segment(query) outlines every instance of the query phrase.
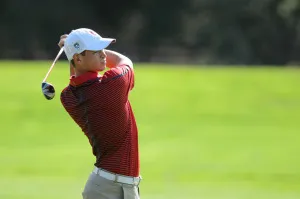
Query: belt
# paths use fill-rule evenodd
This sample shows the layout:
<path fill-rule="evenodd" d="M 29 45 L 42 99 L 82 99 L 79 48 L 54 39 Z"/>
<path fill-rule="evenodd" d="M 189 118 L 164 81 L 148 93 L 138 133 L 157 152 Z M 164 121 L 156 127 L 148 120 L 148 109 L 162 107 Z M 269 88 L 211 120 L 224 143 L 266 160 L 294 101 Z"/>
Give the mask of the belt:
<path fill-rule="evenodd" d="M 121 175 L 109 172 L 100 168 L 96 167 L 93 169 L 93 173 L 94 173 L 108 180 L 109 180 L 120 183 L 128 184 L 138 186 L 142 178 L 140 177 L 134 177 Z"/>

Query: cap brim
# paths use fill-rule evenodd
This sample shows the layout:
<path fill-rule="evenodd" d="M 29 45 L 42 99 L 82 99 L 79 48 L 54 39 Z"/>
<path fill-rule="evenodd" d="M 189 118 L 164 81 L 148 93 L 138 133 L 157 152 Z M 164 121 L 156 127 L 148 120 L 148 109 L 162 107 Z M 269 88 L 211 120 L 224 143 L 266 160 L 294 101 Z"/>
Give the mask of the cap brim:
<path fill-rule="evenodd" d="M 108 47 L 111 43 L 115 43 L 116 41 L 116 39 L 110 38 L 101 38 L 101 39 L 96 41 L 92 44 L 91 45 L 86 47 L 86 50 L 90 50 L 95 51 L 102 50 Z"/>

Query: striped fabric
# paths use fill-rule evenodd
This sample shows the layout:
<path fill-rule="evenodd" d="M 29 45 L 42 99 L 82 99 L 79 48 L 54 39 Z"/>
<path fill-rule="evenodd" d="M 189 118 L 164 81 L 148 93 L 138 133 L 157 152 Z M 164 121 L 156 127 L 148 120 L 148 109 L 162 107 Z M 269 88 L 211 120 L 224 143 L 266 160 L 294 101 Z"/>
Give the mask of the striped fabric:
<path fill-rule="evenodd" d="M 91 145 L 93 153 L 96 157 L 96 161 L 95 166 L 117 174 L 138 177 L 139 173 L 138 135 L 138 132 L 134 116 L 128 97 L 129 92 L 134 86 L 134 71 L 128 66 L 124 65 L 109 70 L 99 77 L 97 73 L 89 72 L 80 76 L 75 78 L 71 78 L 70 85 L 63 90 L 61 94 L 61 101 L 65 109 L 82 130 L 88 138 Z"/>

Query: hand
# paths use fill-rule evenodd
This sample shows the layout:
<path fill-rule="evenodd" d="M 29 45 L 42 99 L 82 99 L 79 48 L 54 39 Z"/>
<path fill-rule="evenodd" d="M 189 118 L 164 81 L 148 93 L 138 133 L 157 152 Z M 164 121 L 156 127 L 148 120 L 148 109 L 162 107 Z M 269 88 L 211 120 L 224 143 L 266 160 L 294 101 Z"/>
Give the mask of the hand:
<path fill-rule="evenodd" d="M 60 37 L 60 41 L 59 41 L 58 45 L 61 49 L 64 45 L 65 39 L 67 38 L 68 34 L 65 34 Z"/>

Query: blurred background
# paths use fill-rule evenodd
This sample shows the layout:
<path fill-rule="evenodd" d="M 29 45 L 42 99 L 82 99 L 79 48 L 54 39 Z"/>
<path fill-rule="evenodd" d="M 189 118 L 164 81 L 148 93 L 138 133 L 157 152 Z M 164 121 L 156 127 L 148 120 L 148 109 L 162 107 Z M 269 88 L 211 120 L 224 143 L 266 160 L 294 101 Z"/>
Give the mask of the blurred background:
<path fill-rule="evenodd" d="M 67 33 L 76 28 L 87 27 L 93 29 L 103 36 L 117 38 L 116 50 L 127 53 L 134 61 L 145 62 L 203 63 L 216 64 L 255 64 L 281 65 L 299 62 L 300 46 L 300 4 L 298 0 L 178 0 L 130 0 L 126 1 L 70 0 L 46 0 L 42 1 L 32 0 L 1 0 L 0 21 L 0 41 L 4 48 L 0 53 L 0 59 L 50 59 L 56 54 L 59 35 Z"/>
<path fill-rule="evenodd" d="M 87 139 L 60 104 L 60 92 L 69 82 L 69 65 L 64 54 L 57 63 L 48 79 L 56 88 L 56 97 L 50 101 L 46 100 L 41 91 L 41 83 L 59 49 L 57 45 L 60 36 L 80 27 L 91 28 L 104 37 L 116 37 L 117 43 L 108 47 L 126 55 L 135 62 L 135 87 L 129 96 L 138 124 L 142 181 L 140 187 L 141 199 L 300 199 L 300 69 L 300 0 L 129 0 L 125 1 L 67 0 L 0 0 L 0 42 L 3 47 L 0 52 L 0 112 L 0 199 L 79 199 L 83 188 L 95 161 Z"/>

